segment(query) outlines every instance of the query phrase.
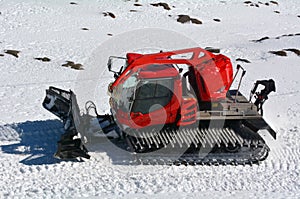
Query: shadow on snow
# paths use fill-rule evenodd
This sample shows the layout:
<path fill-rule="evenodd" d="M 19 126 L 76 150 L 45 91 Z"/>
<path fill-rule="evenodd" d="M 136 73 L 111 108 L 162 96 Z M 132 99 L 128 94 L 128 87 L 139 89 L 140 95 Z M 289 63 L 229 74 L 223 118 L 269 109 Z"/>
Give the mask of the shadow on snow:
<path fill-rule="evenodd" d="M 31 165 L 54 164 L 60 162 L 61 160 L 54 158 L 53 155 L 56 151 L 57 147 L 57 142 L 60 138 L 60 137 L 64 132 L 62 122 L 59 120 L 47 120 L 45 121 L 39 121 L 27 122 L 15 124 L 8 124 L 0 127 L 3 135 L 7 135 L 1 140 L 8 141 L 14 141 L 14 144 L 4 145 L 0 146 L 0 149 L 5 153 L 22 155 L 27 156 L 19 162 L 27 165 Z"/>
<path fill-rule="evenodd" d="M 53 156 L 57 149 L 57 143 L 60 139 L 61 135 L 64 133 L 63 124 L 60 120 L 56 120 L 36 121 L 28 121 L 21 123 L 0 125 L 0 141 L 4 141 L 13 142 L 13 144 L 8 144 L 0 145 L 0 149 L 3 153 L 21 155 L 25 158 L 20 160 L 20 163 L 27 165 L 36 165 L 55 164 L 64 161 L 80 162 L 85 161 L 80 158 L 73 159 L 69 160 L 59 160 Z M 124 165 L 129 165 L 128 161 L 132 158 L 128 151 L 121 149 L 125 147 L 124 142 L 112 144 L 107 138 L 100 138 L 102 139 L 93 138 L 93 144 L 89 144 L 88 150 L 91 152 L 96 152 L 105 153 L 109 157 L 113 164 Z"/>

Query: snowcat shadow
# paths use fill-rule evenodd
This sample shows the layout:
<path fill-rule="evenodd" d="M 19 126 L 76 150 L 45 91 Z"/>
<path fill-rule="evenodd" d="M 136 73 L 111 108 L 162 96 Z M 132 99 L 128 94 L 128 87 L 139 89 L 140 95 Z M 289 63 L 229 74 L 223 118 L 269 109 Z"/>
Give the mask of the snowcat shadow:
<path fill-rule="evenodd" d="M 89 139 L 87 144 L 86 142 L 86 146 L 89 152 L 93 153 L 95 154 L 91 154 L 92 158 L 98 158 L 98 153 L 101 157 L 104 153 L 107 158 L 109 158 L 110 163 L 114 165 L 132 165 L 136 164 L 134 155 L 128 151 L 130 149 L 127 149 L 128 147 L 124 141 L 117 139 L 111 139 L 104 137 L 93 137 Z"/>
<path fill-rule="evenodd" d="M 57 151 L 57 145 L 56 143 L 64 132 L 63 125 L 60 120 L 46 120 L 44 121 L 28 121 L 21 123 L 4 125 L 9 128 L 18 134 L 18 138 L 16 138 L 17 143 L 6 145 L 1 146 L 1 150 L 5 153 L 11 154 L 24 155 L 24 159 L 20 160 L 20 163 L 27 165 L 37 165 L 54 164 L 62 161 L 52 156 Z M 71 160 L 74 161 L 80 161 L 78 160 Z"/>

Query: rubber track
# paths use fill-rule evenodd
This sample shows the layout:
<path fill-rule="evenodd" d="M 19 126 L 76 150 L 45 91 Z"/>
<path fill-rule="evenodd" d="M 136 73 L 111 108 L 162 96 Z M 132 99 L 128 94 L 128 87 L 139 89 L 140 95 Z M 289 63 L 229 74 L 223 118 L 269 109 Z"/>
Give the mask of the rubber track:
<path fill-rule="evenodd" d="M 262 138 L 257 136 L 254 138 L 246 137 L 242 137 L 231 129 L 225 128 L 223 129 L 183 129 L 175 131 L 165 131 L 161 132 L 152 130 L 148 132 L 137 132 L 133 131 L 126 135 L 127 143 L 128 143 L 135 157 L 135 164 L 147 164 L 188 165 L 234 165 L 257 164 L 261 161 L 265 160 L 269 153 L 269 149 Z M 181 155 L 176 154 L 176 150 L 186 147 L 190 151 Z M 231 152 L 225 151 L 228 146 L 233 147 L 239 147 L 238 152 Z M 160 150 L 164 148 L 169 149 L 169 153 L 161 153 Z M 202 149 L 207 149 L 209 152 L 201 153 Z"/>

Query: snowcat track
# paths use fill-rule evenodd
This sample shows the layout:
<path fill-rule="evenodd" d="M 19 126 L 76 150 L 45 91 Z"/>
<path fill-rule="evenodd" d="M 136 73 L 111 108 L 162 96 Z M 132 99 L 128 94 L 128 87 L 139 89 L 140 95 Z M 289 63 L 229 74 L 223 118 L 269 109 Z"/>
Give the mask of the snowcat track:
<path fill-rule="evenodd" d="M 135 157 L 134 163 L 139 164 L 156 164 L 179 165 L 234 165 L 257 164 L 267 158 L 269 151 L 268 147 L 260 136 L 256 136 L 252 138 L 249 136 L 243 137 L 229 128 L 215 129 L 189 129 L 157 131 L 153 130 L 148 132 L 129 132 L 126 136 L 127 141 Z M 161 150 L 168 150 L 168 152 L 164 154 Z M 228 150 L 234 150 L 231 152 Z"/>
<path fill-rule="evenodd" d="M 275 139 L 276 133 L 260 118 L 256 119 L 234 121 L 228 120 L 224 122 L 225 127 L 209 128 L 206 123 L 201 123 L 201 128 L 180 128 L 179 130 L 167 128 L 163 130 L 150 129 L 146 131 L 134 130 L 122 133 L 123 142 L 120 148 L 131 152 L 133 161 L 129 161 L 134 164 L 157 164 L 194 165 L 198 164 L 203 165 L 224 165 L 228 164 L 239 165 L 258 163 L 266 158 L 269 152 L 269 148 L 257 132 L 261 129 L 267 129 Z M 80 114 L 75 94 L 71 91 L 62 90 L 51 86 L 46 92 L 46 96 L 42 106 L 57 116 L 63 121 L 65 133 L 61 137 L 58 143 L 57 151 L 54 156 L 61 159 L 71 159 L 79 157 L 90 159 L 88 151 L 81 140 L 76 136 L 81 132 L 85 132 L 85 119 Z M 112 130 L 119 132 L 121 136 L 121 131 L 110 115 L 97 116 L 99 124 L 105 134 Z"/>

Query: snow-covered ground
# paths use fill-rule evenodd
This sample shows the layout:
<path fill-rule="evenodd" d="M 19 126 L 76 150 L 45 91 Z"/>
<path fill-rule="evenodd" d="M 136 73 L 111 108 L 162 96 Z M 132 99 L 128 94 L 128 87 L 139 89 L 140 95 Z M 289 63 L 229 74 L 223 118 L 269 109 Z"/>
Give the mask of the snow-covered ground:
<path fill-rule="evenodd" d="M 171 9 L 149 5 L 160 1 L 130 1 L 126 0 L 110 1 L 101 0 L 63 1 L 58 0 L 34 1 L 0 0 L 0 67 L 1 71 L 0 88 L 0 198 L 67 198 L 71 197 L 122 198 L 188 198 L 195 197 L 226 198 L 230 197 L 249 198 L 273 197 L 278 198 L 300 198 L 300 192 L 300 90 L 299 86 L 300 66 L 300 57 L 293 52 L 286 50 L 287 56 L 277 56 L 268 52 L 286 49 L 300 49 L 300 8 L 296 0 L 264 1 L 253 1 L 254 7 L 239 0 L 181 1 L 177 0 L 165 1 Z M 123 55 L 128 51 L 171 50 L 196 46 L 220 48 L 221 52 L 231 58 L 234 64 L 241 63 L 247 71 L 241 89 L 243 93 L 248 94 L 256 79 L 274 78 L 277 85 L 277 92 L 271 94 L 265 105 L 265 118 L 277 133 L 278 140 L 271 143 L 271 153 L 268 159 L 259 165 L 249 166 L 195 166 L 131 165 L 117 164 L 113 153 L 107 150 L 108 144 L 104 142 L 100 151 L 90 153 L 92 158 L 83 162 L 55 160 L 52 156 L 56 149 L 56 142 L 63 131 L 61 122 L 41 106 L 45 91 L 50 86 L 78 90 L 77 96 L 83 101 L 90 98 L 97 102 L 99 112 L 108 112 L 107 84 L 112 80 L 111 75 L 106 72 L 106 61 L 109 55 Z M 179 14 L 185 14 L 202 21 L 202 24 L 182 24 L 176 21 Z M 82 64 L 84 71 L 61 66 L 70 60 L 77 64 Z M 5 53 L 7 49 L 20 51 L 18 57 Z M 35 58 L 49 57 L 50 62 L 44 62 Z M 246 59 L 252 63 L 234 61 L 239 58 Z M 257 42 L 252 42 L 265 37 L 270 38 Z"/>

